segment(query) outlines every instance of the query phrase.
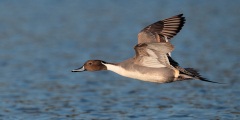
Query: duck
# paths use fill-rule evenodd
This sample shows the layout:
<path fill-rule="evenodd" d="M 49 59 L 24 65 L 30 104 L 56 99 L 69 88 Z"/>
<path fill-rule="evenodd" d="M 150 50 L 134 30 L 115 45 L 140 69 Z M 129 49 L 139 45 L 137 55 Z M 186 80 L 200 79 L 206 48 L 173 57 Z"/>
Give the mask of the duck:
<path fill-rule="evenodd" d="M 182 13 L 177 15 L 173 16 L 163 20 L 161 20 L 149 25 L 141 30 L 138 34 L 138 44 L 134 48 L 135 52 L 135 56 L 124 61 L 116 63 L 106 62 L 102 60 L 90 60 L 86 61 L 82 67 L 72 70 L 72 72 L 95 71 L 99 71 L 106 70 L 114 72 L 122 76 L 148 82 L 161 83 L 169 83 L 177 81 L 190 80 L 194 80 L 192 79 L 208 82 L 215 83 L 219 83 L 217 82 L 211 81 L 206 78 L 202 77 L 196 69 L 192 68 L 184 68 L 179 65 L 171 56 L 171 52 L 174 50 L 174 46 L 169 41 L 181 30 L 185 23 L 185 18 Z"/>

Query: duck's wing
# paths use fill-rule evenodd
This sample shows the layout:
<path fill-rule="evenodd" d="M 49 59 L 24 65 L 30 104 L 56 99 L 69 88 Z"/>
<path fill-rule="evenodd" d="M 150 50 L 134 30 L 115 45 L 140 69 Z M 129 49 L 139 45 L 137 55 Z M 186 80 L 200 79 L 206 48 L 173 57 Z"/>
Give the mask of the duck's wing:
<path fill-rule="evenodd" d="M 166 67 L 172 68 L 174 67 L 170 64 L 168 55 L 166 54 L 168 53 L 172 51 L 173 51 L 174 47 L 171 43 L 167 42 L 160 43 L 154 42 L 156 43 L 141 43 L 137 45 L 134 47 L 136 54 L 134 58 L 134 63 L 142 66 L 155 68 Z"/>
<path fill-rule="evenodd" d="M 139 32 L 138 37 L 138 45 L 139 43 L 156 42 L 168 42 L 168 40 L 175 36 L 182 28 L 185 22 L 185 17 L 184 19 L 183 14 L 180 14 L 175 16 L 159 21 L 154 23 L 146 27 Z"/>

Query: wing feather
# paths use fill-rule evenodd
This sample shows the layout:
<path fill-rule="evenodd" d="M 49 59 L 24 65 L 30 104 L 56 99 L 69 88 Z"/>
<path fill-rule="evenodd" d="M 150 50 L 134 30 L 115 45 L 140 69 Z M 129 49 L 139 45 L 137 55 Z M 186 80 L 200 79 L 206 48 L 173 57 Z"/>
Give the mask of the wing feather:
<path fill-rule="evenodd" d="M 184 19 L 183 14 L 179 14 L 179 15 L 174 16 L 163 20 L 161 21 L 156 22 L 146 27 L 139 32 L 138 37 L 138 43 L 156 42 L 167 42 L 167 40 L 165 38 L 171 39 L 173 37 L 181 30 L 185 22 L 185 17 Z M 156 33 L 159 36 L 159 37 L 156 37 Z M 162 36 L 164 36 L 165 37 L 160 37 Z M 158 39 L 159 38 L 161 39 Z"/>
<path fill-rule="evenodd" d="M 137 45 L 134 47 L 136 54 L 135 59 L 135 63 L 136 63 L 143 66 L 148 67 L 156 68 L 165 67 L 169 67 L 171 68 L 167 54 L 167 53 L 171 52 L 174 48 L 174 46 L 168 42 L 164 42 L 166 43 L 141 43 Z"/>

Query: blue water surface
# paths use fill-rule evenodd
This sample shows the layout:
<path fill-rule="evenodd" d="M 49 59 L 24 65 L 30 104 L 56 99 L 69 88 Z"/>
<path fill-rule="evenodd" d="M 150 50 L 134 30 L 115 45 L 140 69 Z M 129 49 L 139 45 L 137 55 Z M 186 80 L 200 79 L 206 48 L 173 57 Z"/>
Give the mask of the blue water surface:
<path fill-rule="evenodd" d="M 205 119 L 218 120 L 235 120 L 240 119 L 240 91 L 239 87 L 240 79 L 240 33 L 240 11 L 240 1 L 234 0 L 230 1 L 224 0 L 205 0 L 197 1 L 187 0 L 183 1 L 175 0 L 168 1 L 158 0 L 124 0 L 118 1 L 112 0 L 22 0 L 0 0 L 0 103 L 0 119 L 13 120 L 54 120 L 77 119 L 89 120 L 93 119 L 104 120 L 125 120 L 129 119 L 148 120 L 156 119 L 189 120 L 201 120 Z M 183 67 L 192 67 L 198 69 L 207 79 L 227 84 L 214 84 L 196 80 L 177 82 L 166 84 L 159 84 L 140 81 L 120 76 L 108 71 L 76 73 L 72 73 L 71 70 L 80 67 L 87 59 L 101 59 L 110 62 L 119 62 L 133 56 L 134 52 L 133 47 L 137 42 L 137 34 L 144 27 L 154 22 L 183 12 L 187 22 L 180 33 L 171 40 L 175 47 L 172 57 Z"/>

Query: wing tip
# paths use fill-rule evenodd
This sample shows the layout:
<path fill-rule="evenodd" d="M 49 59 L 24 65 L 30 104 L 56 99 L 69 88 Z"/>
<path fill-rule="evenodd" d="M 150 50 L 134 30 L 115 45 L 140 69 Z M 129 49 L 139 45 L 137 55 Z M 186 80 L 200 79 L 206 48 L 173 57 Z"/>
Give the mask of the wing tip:
<path fill-rule="evenodd" d="M 180 23 L 178 28 L 177 33 L 181 30 L 184 25 L 186 21 L 186 19 L 183 15 L 185 14 L 182 13 L 177 15 L 176 15 L 179 19 L 180 17 Z"/>
<path fill-rule="evenodd" d="M 179 30 L 178 32 L 181 30 L 184 25 L 186 21 L 186 18 L 182 15 L 184 14 L 179 14 L 179 16 L 181 20 L 179 27 L 180 25 Z"/>
<path fill-rule="evenodd" d="M 163 35 L 164 35 L 169 39 L 173 38 L 176 34 L 177 36 L 177 33 L 179 33 L 181 29 L 182 29 L 184 25 L 186 20 L 182 13 L 171 17 L 164 20 L 163 20 L 166 26 L 164 30 L 163 31 Z M 176 20 L 178 24 L 179 23 L 180 24 L 174 25 L 176 24 Z M 176 29 L 174 31 L 170 30 L 172 29 Z M 168 32 L 171 31 L 173 32 Z"/>

